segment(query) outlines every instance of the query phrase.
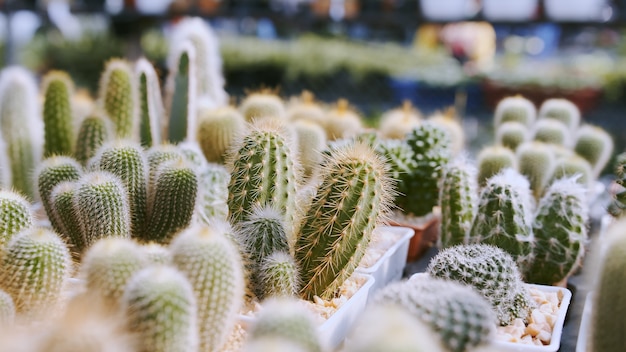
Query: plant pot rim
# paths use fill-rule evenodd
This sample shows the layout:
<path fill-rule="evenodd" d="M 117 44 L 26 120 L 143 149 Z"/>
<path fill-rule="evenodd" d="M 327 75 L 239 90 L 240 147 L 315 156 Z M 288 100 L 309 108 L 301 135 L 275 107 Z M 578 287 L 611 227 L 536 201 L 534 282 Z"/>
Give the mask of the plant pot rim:
<path fill-rule="evenodd" d="M 392 232 L 400 236 L 396 242 L 390 247 L 386 249 L 383 255 L 379 257 L 373 265 L 366 267 L 360 266 L 354 271 L 356 272 L 371 275 L 380 269 L 381 267 L 398 249 L 414 235 L 412 229 L 406 226 L 394 225 L 390 225 L 388 226 L 381 226 L 380 231 Z"/>

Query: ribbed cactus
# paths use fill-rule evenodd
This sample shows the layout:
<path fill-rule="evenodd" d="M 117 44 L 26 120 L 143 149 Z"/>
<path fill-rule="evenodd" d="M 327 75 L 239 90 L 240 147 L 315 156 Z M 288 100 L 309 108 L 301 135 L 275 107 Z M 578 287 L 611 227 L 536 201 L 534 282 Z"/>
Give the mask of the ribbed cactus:
<path fill-rule="evenodd" d="M 594 177 L 598 177 L 608 162 L 613 151 L 614 145 L 611 135 L 601 128 L 596 126 L 588 125 L 583 125 L 576 131 L 574 150 L 576 153 L 588 161 L 591 165 Z"/>
<path fill-rule="evenodd" d="M 228 216 L 228 185 L 230 181 L 230 174 L 224 165 L 209 163 L 198 171 L 199 183 L 199 191 L 197 203 L 197 212 L 202 220 L 208 223 L 211 219 L 215 219 L 227 220 Z"/>
<path fill-rule="evenodd" d="M 167 126 L 166 140 L 172 143 L 177 143 L 189 138 L 194 138 L 195 134 L 196 114 L 196 96 L 197 92 L 196 73 L 197 68 L 196 57 L 196 51 L 193 45 L 190 41 L 186 41 L 177 47 L 177 51 L 173 53 L 168 61 L 169 73 L 166 86 L 166 109 L 169 113 L 169 119 Z"/>
<path fill-rule="evenodd" d="M 626 152 L 618 155 L 616 159 L 615 168 L 616 183 L 622 188 L 617 191 L 612 200 L 608 210 L 611 215 L 617 218 L 624 216 L 626 212 Z"/>
<path fill-rule="evenodd" d="M 529 132 L 529 128 L 525 125 L 519 122 L 514 121 L 510 121 L 501 124 L 496 130 L 495 139 L 496 145 L 500 145 L 515 151 L 519 145 L 525 142 L 530 139 Z"/>
<path fill-rule="evenodd" d="M 14 321 L 16 313 L 15 306 L 12 298 L 7 292 L 0 290 L 0 327 L 10 326 Z"/>
<path fill-rule="evenodd" d="M 538 142 L 527 142 L 519 146 L 516 152 L 517 163 L 519 172 L 528 179 L 532 193 L 537 200 L 541 197 L 551 177 L 556 164 L 556 159 L 552 149 L 544 143 Z"/>
<path fill-rule="evenodd" d="M 175 269 L 170 267 L 157 265 L 145 268 L 133 275 L 128 282 L 121 300 L 122 309 L 128 322 L 128 329 L 137 336 L 139 351 L 150 352 L 184 352 L 198 350 L 198 330 L 196 313 L 197 307 L 192 287 L 184 275 Z"/>
<path fill-rule="evenodd" d="M 550 285 L 558 283 L 569 276 L 581 263 L 587 239 L 588 203 L 586 197 L 587 189 L 578 183 L 574 176 L 557 180 L 550 186 L 540 202 L 533 224 L 533 231 L 535 239 L 533 249 L 533 259 L 524 272 L 525 281 L 532 283 Z"/>
<path fill-rule="evenodd" d="M 136 95 L 137 87 L 135 74 L 129 62 L 121 59 L 112 59 L 106 63 L 105 69 L 100 79 L 99 96 L 99 105 L 113 125 L 114 135 L 118 138 L 128 138 L 135 139 L 138 125 L 138 104 Z"/>
<path fill-rule="evenodd" d="M 130 213 L 130 221 L 131 236 L 137 238 L 141 238 L 144 234 L 147 224 L 147 198 L 148 180 L 149 172 L 147 159 L 140 144 L 129 140 L 118 140 L 102 146 L 94 157 L 92 161 L 93 166 L 98 170 L 111 173 L 119 178 L 123 185 L 128 195 L 128 202 Z"/>
<path fill-rule="evenodd" d="M 422 117 L 420 112 L 412 106 L 411 102 L 407 100 L 403 104 L 401 108 L 397 108 L 384 113 L 381 117 L 379 127 L 378 129 L 382 137 L 388 139 L 396 139 L 400 140 L 404 139 L 406 135 L 419 125 L 422 121 Z"/>
<path fill-rule="evenodd" d="M 480 187 L 484 187 L 490 178 L 507 168 L 517 168 L 517 160 L 513 151 L 507 148 L 499 146 L 489 146 L 482 148 L 477 157 L 478 173 L 477 179 Z"/>
<path fill-rule="evenodd" d="M 150 188 L 153 187 L 155 175 L 160 165 L 166 162 L 174 160 L 184 160 L 184 156 L 181 152 L 175 145 L 171 144 L 162 144 L 151 147 L 146 153 L 149 169 L 149 180 L 148 184 Z"/>
<path fill-rule="evenodd" d="M 270 90 L 263 90 L 258 92 L 252 93 L 247 95 L 240 105 L 239 108 L 246 121 L 250 122 L 267 118 L 285 119 L 285 107 L 281 98 Z"/>
<path fill-rule="evenodd" d="M 340 99 L 337 103 L 335 107 L 328 112 L 327 121 L 325 125 L 327 136 L 330 141 L 341 139 L 354 137 L 364 129 L 362 118 L 354 111 L 350 107 L 348 101 L 344 99 Z"/>
<path fill-rule="evenodd" d="M 550 184 L 557 179 L 570 176 L 579 175 L 577 182 L 588 187 L 595 179 L 592 168 L 587 160 L 575 154 L 571 154 L 566 157 L 559 157 L 556 159 L 554 168 L 548 184 Z"/>
<path fill-rule="evenodd" d="M 72 155 L 74 151 L 75 136 L 72 109 L 73 83 L 70 77 L 67 73 L 60 71 L 51 71 L 44 76 L 42 86 L 44 93 L 43 117 L 44 121 L 44 134 L 45 138 L 44 147 L 44 156 L 63 155 Z"/>
<path fill-rule="evenodd" d="M 77 213 L 74 209 L 74 195 L 78 186 L 78 181 L 66 181 L 60 183 L 54 187 L 49 197 L 51 209 L 49 216 L 51 223 L 55 225 L 55 230 L 65 239 L 68 244 L 70 251 L 75 259 L 79 259 L 80 255 L 86 248 L 86 242 L 79 224 Z"/>
<path fill-rule="evenodd" d="M 87 292 L 94 295 L 100 299 L 108 306 L 115 307 L 119 307 L 125 288 L 131 277 L 149 264 L 141 246 L 133 240 L 122 238 L 105 238 L 98 241 L 89 248 L 84 256 L 79 275 L 86 283 Z"/>
<path fill-rule="evenodd" d="M 293 299 L 280 298 L 282 299 L 272 299 L 265 302 L 263 308 L 249 330 L 249 340 L 254 340 L 269 337 L 277 337 L 292 342 L 299 347 L 308 352 L 320 352 L 324 350 L 317 331 L 317 326 L 311 313 L 306 309 L 304 305 Z"/>
<path fill-rule="evenodd" d="M 163 163 L 157 170 L 149 197 L 148 206 L 149 221 L 144 237 L 149 240 L 164 243 L 168 243 L 176 233 L 190 224 L 195 210 L 198 193 L 198 175 L 187 162 L 181 159 Z"/>
<path fill-rule="evenodd" d="M 459 158 L 444 167 L 443 172 L 440 194 L 441 218 L 440 239 L 442 248 L 447 248 L 455 245 L 468 243 L 468 237 L 476 211 L 477 205 L 477 192 L 476 171 L 475 167 L 464 159 Z"/>
<path fill-rule="evenodd" d="M 34 216 L 32 212 L 30 203 L 20 194 L 12 191 L 4 190 L 0 190 L 0 252 L 5 247 L 16 234 L 30 227 L 34 224 Z"/>
<path fill-rule="evenodd" d="M 172 261 L 172 257 L 170 252 L 168 248 L 155 242 L 150 242 L 143 245 L 142 246 L 143 251 L 145 256 L 147 260 L 150 264 L 158 264 L 169 265 Z"/>
<path fill-rule="evenodd" d="M 384 217 L 394 195 L 394 190 L 383 161 L 371 148 L 363 144 L 354 143 L 332 151 L 331 155 L 326 161 L 320 175 L 321 182 L 301 225 L 295 248 L 295 258 L 300 267 L 303 287 L 300 294 L 311 301 L 315 295 L 325 299 L 333 297 L 338 289 L 353 272 L 361 260 L 370 241 L 372 232 Z"/>
<path fill-rule="evenodd" d="M 470 231 L 469 243 L 479 243 L 490 244 L 501 248 L 513 256 L 523 271 L 531 253 L 533 240 L 532 229 L 532 200 L 528 180 L 513 169 L 506 169 L 501 173 L 491 178 L 481 192 L 476 215 Z"/>
<path fill-rule="evenodd" d="M 242 114 L 237 110 L 231 107 L 223 107 L 216 109 L 201 109 L 198 113 L 198 129 L 196 137 L 208 162 L 224 163 L 225 154 L 237 137 L 242 134 L 245 128 L 245 120 Z"/>
<path fill-rule="evenodd" d="M 259 288 L 257 293 L 257 297 L 261 298 L 287 296 L 296 296 L 300 290 L 300 280 L 298 267 L 293 257 L 287 251 L 277 251 L 264 258 L 261 264 L 258 268 L 258 272 Z"/>
<path fill-rule="evenodd" d="M 162 127 L 165 117 L 165 112 L 161 96 L 161 92 L 158 75 L 150 62 L 144 58 L 140 58 L 135 65 L 136 76 L 137 74 L 139 92 L 138 96 L 139 114 L 139 127 L 141 144 L 146 147 L 160 144 L 161 141 Z"/>
<path fill-rule="evenodd" d="M 68 249 L 56 233 L 46 229 L 34 227 L 21 232 L 13 238 L 4 251 L 0 263 L 0 289 L 11 295 L 17 312 L 23 315 L 31 317 L 41 317 L 54 311 L 61 299 L 61 293 L 71 271 L 71 259 Z"/>
<path fill-rule="evenodd" d="M 326 117 L 326 113 L 323 109 L 314 99 L 314 95 L 309 91 L 304 90 L 297 101 L 289 105 L 286 113 L 289 120 L 294 122 L 301 121 L 307 121 L 316 124 L 321 127 L 325 126 L 327 118 Z"/>
<path fill-rule="evenodd" d="M 526 321 L 529 316 L 534 303 L 524 284 L 519 270 L 512 257 L 499 248 L 488 245 L 479 244 L 477 245 L 464 245 L 452 247 L 439 252 L 430 262 L 427 271 L 431 276 L 461 283 L 472 287 L 490 302 L 496 313 L 500 325 L 509 325 L 515 318 L 520 318 Z"/>
<path fill-rule="evenodd" d="M 302 166 L 305 176 L 311 176 L 320 165 L 323 159 L 322 152 L 326 147 L 327 144 L 326 133 L 322 127 L 317 124 L 305 119 L 297 121 L 294 121 L 292 125 L 295 131 L 298 147 L 298 157 Z"/>
<path fill-rule="evenodd" d="M 572 143 L 572 132 L 563 122 L 549 118 L 545 118 L 537 121 L 535 123 L 532 127 L 532 138 L 533 140 L 549 144 L 562 145 L 560 146 L 570 147 Z"/>
<path fill-rule="evenodd" d="M 449 351 L 457 352 L 466 351 L 486 343 L 495 329 L 496 319 L 488 302 L 474 290 L 469 287 L 455 282 L 425 276 L 415 277 L 407 281 L 395 282 L 390 284 L 374 295 L 372 303 L 377 306 L 394 305 L 407 312 L 417 319 L 425 323 L 437 333 Z"/>
<path fill-rule="evenodd" d="M 74 193 L 74 209 L 86 247 L 90 246 L 101 238 L 115 237 L 126 238 L 130 236 L 131 224 L 128 194 L 121 180 L 116 176 L 107 172 L 93 172 L 84 175 L 80 180 Z"/>
<path fill-rule="evenodd" d="M 581 115 L 577 106 L 567 99 L 553 98 L 544 101 L 540 107 L 538 114 L 538 118 L 549 118 L 561 121 L 563 123 L 567 126 L 570 131 L 574 131 L 579 126 Z"/>
<path fill-rule="evenodd" d="M 389 168 L 389 172 L 392 178 L 398 180 L 412 173 L 417 167 L 417 163 L 414 157 L 414 153 L 412 149 L 405 141 L 389 139 L 385 139 L 380 141 L 376 147 L 377 152 L 382 155 Z M 399 184 L 400 188 L 402 188 L 402 184 Z"/>
<path fill-rule="evenodd" d="M 173 257 L 173 264 L 187 277 L 193 289 L 198 307 L 198 320 L 200 344 L 200 351 L 215 351 L 220 349 L 225 343 L 229 334 L 236 323 L 236 315 L 243 301 L 244 291 L 244 280 L 241 259 L 236 247 L 227 237 L 226 233 L 231 231 L 229 224 L 222 222 L 208 226 L 193 226 L 182 232 L 175 237 L 170 246 Z"/>
<path fill-rule="evenodd" d="M 518 95 L 504 98 L 497 105 L 494 115 L 494 125 L 497 129 L 502 123 L 510 121 L 516 121 L 521 123 L 528 127 L 532 125 L 536 119 L 537 112 L 534 104 L 528 99 Z"/>
<path fill-rule="evenodd" d="M 84 166 L 86 166 L 88 162 L 96 153 L 101 146 L 113 136 L 111 130 L 109 121 L 98 115 L 92 115 L 85 118 L 81 123 L 77 137 L 75 155 L 76 159 Z"/>

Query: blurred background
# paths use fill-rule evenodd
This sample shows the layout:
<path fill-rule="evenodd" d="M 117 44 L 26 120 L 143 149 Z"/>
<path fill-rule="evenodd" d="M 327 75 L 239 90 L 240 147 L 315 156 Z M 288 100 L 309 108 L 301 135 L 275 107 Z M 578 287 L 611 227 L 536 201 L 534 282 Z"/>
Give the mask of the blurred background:
<path fill-rule="evenodd" d="M 299 95 L 303 89 L 311 90 L 319 101 L 332 102 L 344 97 L 374 124 L 381 113 L 408 100 L 426 114 L 454 106 L 463 120 L 469 142 L 479 146 L 489 143 L 492 133 L 481 133 L 483 129 L 489 129 L 494 106 L 503 97 L 520 93 L 538 104 L 550 97 L 566 97 L 581 108 L 585 121 L 604 127 L 614 134 L 617 153 L 626 149 L 626 134 L 623 123 L 626 100 L 626 0 L 251 0 L 0 0 L 0 32 L 2 65 L 21 64 L 39 73 L 55 68 L 68 71 L 80 87 L 95 93 L 104 62 L 112 57 L 124 56 L 130 59 L 146 56 L 158 67 L 163 79 L 166 75 L 167 39 L 173 25 L 183 17 L 191 15 L 204 17 L 219 36 L 227 92 L 238 101 L 248 92 L 261 88 L 274 88 L 284 97 Z"/>

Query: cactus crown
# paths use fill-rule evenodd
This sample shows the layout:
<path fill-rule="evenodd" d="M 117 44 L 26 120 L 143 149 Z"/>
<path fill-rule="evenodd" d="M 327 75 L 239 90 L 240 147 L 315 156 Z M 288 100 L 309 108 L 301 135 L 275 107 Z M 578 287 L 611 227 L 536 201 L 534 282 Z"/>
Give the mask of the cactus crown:
<path fill-rule="evenodd" d="M 197 107 L 196 102 L 197 90 L 196 76 L 197 64 L 196 59 L 196 49 L 191 41 L 186 40 L 172 50 L 172 60 L 169 61 L 169 74 L 166 85 L 166 91 L 167 95 L 166 102 L 167 110 L 169 113 L 169 120 L 167 126 L 167 140 L 173 143 L 177 143 L 189 138 L 195 138 L 196 132 L 196 123 Z"/>
<path fill-rule="evenodd" d="M 34 224 L 34 215 L 31 209 L 31 205 L 27 199 L 20 194 L 16 192 L 5 190 L 0 190 L 0 251 L 5 247 L 16 234 L 30 227 Z"/>
<path fill-rule="evenodd" d="M 527 178 L 530 183 L 530 187 L 536 200 L 539 199 L 548 183 L 555 167 L 556 161 L 553 150 L 545 144 L 540 142 L 527 142 L 519 146 L 516 153 L 518 168 L 519 172 Z"/>
<path fill-rule="evenodd" d="M 404 139 L 406 135 L 422 123 L 422 117 L 419 111 L 413 107 L 410 101 L 405 101 L 401 108 L 396 108 L 385 113 L 381 118 L 379 128 L 382 137 L 390 139 Z"/>
<path fill-rule="evenodd" d="M 299 269 L 293 257 L 287 251 L 277 251 L 263 259 L 263 261 L 258 269 L 259 274 L 260 288 L 261 295 L 256 295 L 262 299 L 266 297 L 296 296 L 300 290 L 300 280 Z"/>
<path fill-rule="evenodd" d="M 75 149 L 75 158 L 84 166 L 86 166 L 89 160 L 95 155 L 97 151 L 105 142 L 111 138 L 112 134 L 109 121 L 97 114 L 86 117 L 82 122 L 79 129 Z"/>
<path fill-rule="evenodd" d="M 281 98 L 275 94 L 268 91 L 263 91 L 250 94 L 240 103 L 240 110 L 247 122 L 252 122 L 255 120 L 260 120 L 266 118 L 274 118 L 283 119 L 285 116 L 285 109 L 284 104 Z"/>
<path fill-rule="evenodd" d="M 211 162 L 224 163 L 226 152 L 230 149 L 232 144 L 236 141 L 236 137 L 240 136 L 245 129 L 245 120 L 242 114 L 233 107 L 228 106 L 215 109 L 200 109 L 198 116 L 198 124 L 197 139 L 207 160 Z"/>
<path fill-rule="evenodd" d="M 477 159 L 478 167 L 478 182 L 481 187 L 484 187 L 489 179 L 507 168 L 517 169 L 517 161 L 514 152 L 508 148 L 497 146 L 489 146 L 483 148 L 478 155 Z"/>

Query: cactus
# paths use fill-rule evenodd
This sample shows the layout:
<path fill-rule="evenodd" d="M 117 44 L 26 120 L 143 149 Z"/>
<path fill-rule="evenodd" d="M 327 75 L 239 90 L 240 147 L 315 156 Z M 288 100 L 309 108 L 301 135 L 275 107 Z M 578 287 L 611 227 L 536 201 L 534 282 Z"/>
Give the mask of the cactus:
<path fill-rule="evenodd" d="M 574 151 L 589 162 L 592 168 L 594 178 L 597 178 L 609 161 L 614 146 L 612 137 L 602 128 L 590 125 L 582 125 L 576 133 Z"/>
<path fill-rule="evenodd" d="M 13 238 L 4 251 L 0 261 L 0 265 L 3 269 L 0 273 L 0 289 L 11 295 L 17 312 L 25 316 L 37 318 L 42 317 L 49 313 L 53 312 L 60 300 L 63 287 L 70 274 L 71 268 L 71 261 L 69 252 L 62 240 L 52 231 L 42 228 L 33 227 L 21 232 Z"/>
<path fill-rule="evenodd" d="M 490 244 L 501 248 L 513 256 L 523 271 L 531 254 L 533 240 L 532 227 L 532 200 L 528 180 L 513 169 L 506 169 L 501 173 L 491 178 L 483 189 L 480 195 L 477 213 L 470 231 L 469 243 L 479 243 Z"/>
<path fill-rule="evenodd" d="M 421 114 L 417 109 L 413 107 L 410 101 L 406 100 L 403 103 L 401 108 L 397 108 L 384 113 L 381 117 L 378 130 L 379 130 L 382 138 L 389 139 L 394 139 L 401 140 L 405 138 L 405 136 L 415 128 L 421 124 L 422 120 Z"/>
<path fill-rule="evenodd" d="M 296 121 L 292 124 L 295 131 L 298 147 L 298 158 L 302 165 L 305 176 L 311 176 L 314 172 L 318 168 L 322 161 L 322 151 L 326 148 L 327 142 L 326 137 L 326 133 L 322 127 L 305 119 Z"/>
<path fill-rule="evenodd" d="M 197 212 L 202 220 L 208 223 L 214 218 L 223 220 L 227 220 L 228 216 L 228 185 L 230 181 L 230 174 L 224 166 L 219 164 L 208 163 L 205 167 L 201 168 L 198 172 L 200 186 L 197 204 Z"/>
<path fill-rule="evenodd" d="M 0 188 L 5 189 L 11 188 L 12 180 L 11 163 L 9 157 L 7 153 L 7 147 L 3 137 L 0 132 Z"/>
<path fill-rule="evenodd" d="M 100 80 L 99 93 L 99 105 L 113 125 L 114 135 L 118 138 L 128 138 L 135 139 L 135 136 L 138 123 L 138 104 L 137 104 L 135 75 L 129 62 L 121 59 L 112 59 L 106 63 L 105 68 Z"/>
<path fill-rule="evenodd" d="M 196 302 L 192 288 L 185 276 L 173 268 L 164 266 L 152 266 L 141 270 L 134 274 L 127 283 L 121 302 L 128 324 L 129 331 L 136 334 L 139 347 L 138 351 L 153 352 L 184 352 L 197 350 L 198 332 L 196 312 Z"/>
<path fill-rule="evenodd" d="M 472 287 L 490 302 L 494 309 L 499 323 L 504 326 L 510 324 L 516 317 L 527 321 L 533 306 L 533 301 L 524 285 L 520 272 L 512 257 L 501 249 L 490 245 L 476 244 L 457 246 L 445 249 L 439 252 L 430 262 L 427 271 L 431 276 L 461 283 Z"/>
<path fill-rule="evenodd" d="M 22 231 L 31 227 L 34 223 L 34 216 L 32 212 L 30 203 L 20 194 L 12 191 L 4 190 L 0 190 L 0 252 L 11 240 L 14 236 Z"/>
<path fill-rule="evenodd" d="M 615 168 L 615 174 L 617 178 L 616 183 L 620 188 L 615 194 L 608 209 L 609 213 L 614 217 L 618 218 L 624 216 L 626 212 L 626 152 L 618 155 L 616 159 Z"/>
<path fill-rule="evenodd" d="M 101 238 L 113 237 L 126 238 L 130 236 L 130 216 L 128 194 L 121 180 L 116 176 L 107 172 L 93 172 L 84 175 L 79 181 L 73 196 L 74 209 L 85 244 L 87 248 Z"/>
<path fill-rule="evenodd" d="M 178 234 L 173 240 L 170 246 L 174 265 L 187 277 L 193 289 L 198 307 L 198 320 L 200 344 L 200 351 L 215 351 L 220 349 L 225 343 L 229 334 L 236 323 L 236 315 L 243 301 L 244 291 L 244 280 L 241 259 L 236 247 L 227 237 L 226 233 L 231 231 L 230 226 L 224 222 L 216 222 L 210 226 L 193 226 Z"/>
<path fill-rule="evenodd" d="M 519 146 L 516 152 L 517 163 L 519 172 L 527 178 L 530 183 L 530 187 L 535 199 L 539 199 L 542 195 L 552 175 L 556 162 L 553 150 L 543 143 L 539 142 L 527 142 Z"/>
<path fill-rule="evenodd" d="M 193 141 L 185 141 L 178 144 L 177 147 L 180 152 L 185 160 L 197 171 L 203 169 L 208 163 L 200 147 L 197 142 Z"/>
<path fill-rule="evenodd" d="M 138 78 L 139 93 L 138 97 L 140 129 L 140 139 L 142 146 L 149 147 L 153 145 L 158 145 L 161 141 L 162 125 L 165 118 L 165 111 L 162 100 L 159 79 L 155 70 L 151 63 L 144 58 L 140 58 L 135 65 L 135 71 Z"/>
<path fill-rule="evenodd" d="M 137 238 L 142 237 L 146 229 L 147 217 L 147 193 L 148 171 L 148 163 L 142 147 L 137 143 L 127 140 L 118 140 L 102 146 L 94 157 L 92 162 L 97 170 L 111 173 L 119 178 L 122 182 L 128 194 L 128 202 L 130 213 L 130 221 L 131 236 Z"/>
<path fill-rule="evenodd" d="M 148 184 L 149 188 L 153 188 L 156 173 L 161 164 L 169 161 L 176 160 L 184 160 L 184 156 L 180 150 L 175 145 L 169 144 L 162 144 L 160 145 L 154 146 L 147 150 L 146 155 L 148 163 L 149 171 L 149 180 Z"/>
<path fill-rule="evenodd" d="M 44 156 L 63 155 L 69 156 L 73 154 L 75 138 L 74 134 L 73 125 L 72 105 L 71 98 L 73 94 L 74 87 L 70 77 L 67 73 L 60 71 L 50 71 L 43 79 L 42 89 L 45 96 L 43 108 L 44 130 Z"/>
<path fill-rule="evenodd" d="M 196 173 L 183 159 L 163 163 L 156 172 L 152 190 L 149 196 L 148 206 L 149 219 L 148 226 L 145 232 L 146 239 L 166 244 L 176 233 L 189 225 L 195 210 L 198 192 L 198 177 Z"/>
<path fill-rule="evenodd" d="M 543 142 L 549 144 L 559 145 L 567 147 L 571 147 L 571 132 L 565 124 L 557 120 L 549 118 L 544 118 L 536 121 L 532 128 L 532 139 L 536 141 Z"/>
<path fill-rule="evenodd" d="M 196 137 L 208 162 L 223 163 L 227 151 L 235 141 L 237 137 L 243 133 L 245 129 L 245 119 L 237 110 L 231 107 L 223 107 L 216 109 L 201 109 L 198 114 L 198 131 Z"/>
<path fill-rule="evenodd" d="M 344 99 L 340 99 L 337 103 L 335 108 L 328 112 L 327 120 L 325 127 L 328 139 L 330 141 L 341 139 L 346 139 L 354 137 L 364 129 L 362 118 L 354 111 L 350 107 L 348 101 Z"/>
<path fill-rule="evenodd" d="M 299 100 L 289 106 L 286 113 L 289 120 L 294 122 L 301 121 L 307 121 L 316 124 L 321 127 L 325 126 L 327 120 L 325 111 L 321 108 L 319 104 L 314 101 L 314 95 L 309 91 L 303 91 Z"/>
<path fill-rule="evenodd" d="M 455 352 L 465 351 L 486 343 L 494 332 L 496 319 L 493 313 L 489 302 L 470 287 L 454 282 L 430 277 L 426 275 L 405 281 L 391 283 L 374 295 L 371 303 L 375 306 L 384 306 L 393 305 L 409 313 L 414 317 L 427 325 L 437 333 L 448 350 Z"/>
<path fill-rule="evenodd" d="M 283 298 L 279 299 L 275 298 L 265 302 L 262 310 L 259 314 L 257 319 L 250 328 L 249 335 L 249 339 L 253 340 L 265 338 L 280 338 L 290 342 L 308 352 L 321 352 L 323 349 L 317 330 L 317 326 L 311 313 L 299 302 L 295 300 Z"/>
<path fill-rule="evenodd" d="M 80 268 L 79 276 L 85 280 L 87 291 L 102 300 L 105 305 L 116 308 L 120 306 L 122 297 L 126 286 L 133 275 L 149 265 L 144 252 L 141 246 L 133 240 L 125 238 L 104 238 L 93 244 L 87 251 L 84 256 L 83 262 Z"/>
<path fill-rule="evenodd" d="M 77 213 L 74 209 L 74 196 L 79 182 L 70 181 L 66 181 L 60 183 L 54 187 L 49 197 L 50 201 L 51 211 L 49 215 L 51 223 L 55 224 L 55 230 L 64 238 L 68 245 L 74 259 L 79 259 L 81 254 L 86 249 L 85 239 L 82 234 L 79 222 L 78 223 Z"/>
<path fill-rule="evenodd" d="M 572 154 L 566 157 L 560 157 L 556 159 L 552 174 L 548 183 L 549 184 L 558 179 L 569 176 L 579 175 L 577 182 L 587 187 L 589 187 L 592 181 L 595 179 L 593 173 L 591 166 L 587 160 L 575 154 Z"/>
<path fill-rule="evenodd" d="M 196 56 L 196 51 L 193 45 L 190 41 L 184 41 L 177 49 L 168 61 L 169 73 L 166 84 L 166 108 L 169 113 L 169 120 L 167 124 L 167 140 L 172 143 L 177 143 L 182 141 L 187 138 L 194 138 L 196 129 L 196 88 L 197 90 L 196 76 L 197 64 L 195 60 Z"/>
<path fill-rule="evenodd" d="M 142 245 L 143 251 L 144 249 L 144 254 L 149 264 L 157 264 L 168 265 L 172 263 L 172 257 L 170 252 L 168 248 L 159 244 L 152 242 Z"/>
<path fill-rule="evenodd" d="M 576 176 L 557 180 L 550 187 L 541 200 L 533 224 L 533 231 L 535 239 L 533 251 L 533 259 L 529 266 L 524 273 L 525 281 L 532 283 L 550 285 L 558 283 L 567 278 L 576 269 L 580 266 L 585 250 L 584 246 L 587 239 L 587 231 L 588 211 L 586 195 L 586 188 L 576 182 Z"/>
<path fill-rule="evenodd" d="M 257 291 L 257 297 L 262 298 L 284 296 L 296 296 L 300 289 L 300 281 L 298 267 L 293 257 L 288 252 L 282 251 L 277 251 L 264 258 L 260 266 L 258 267 L 260 288 Z"/>
<path fill-rule="evenodd" d="M 406 175 L 408 175 L 414 171 L 417 167 L 417 163 L 412 149 L 405 141 L 389 139 L 382 140 L 377 146 L 376 150 L 385 160 L 389 168 L 390 176 L 394 179 L 399 180 Z"/>
<path fill-rule="evenodd" d="M 495 137 L 496 145 L 502 146 L 510 149 L 513 151 L 515 151 L 519 145 L 529 140 L 530 138 L 529 134 L 529 130 L 527 126 L 519 122 L 514 121 L 510 121 L 501 124 L 497 129 Z"/>
<path fill-rule="evenodd" d="M 268 90 L 264 90 L 254 93 L 248 94 L 241 103 L 239 109 L 246 121 L 250 122 L 267 118 L 285 119 L 285 107 L 281 98 L 274 93 Z"/>
<path fill-rule="evenodd" d="M 109 122 L 98 115 L 93 115 L 86 118 L 82 122 L 77 137 L 75 156 L 78 161 L 84 166 L 86 166 L 88 162 L 96 153 L 99 148 L 109 139 L 112 134 L 110 131 Z"/>
<path fill-rule="evenodd" d="M 15 306 L 12 297 L 7 292 L 0 290 L 0 327 L 10 326 L 10 324 L 13 324 L 16 315 Z"/>
<path fill-rule="evenodd" d="M 552 98 L 544 101 L 540 107 L 538 114 L 538 118 L 549 118 L 561 121 L 563 123 L 567 126 L 570 131 L 575 131 L 578 127 L 580 122 L 581 116 L 580 112 L 577 106 L 567 99 Z"/>
<path fill-rule="evenodd" d="M 513 151 L 507 148 L 498 146 L 489 146 L 483 148 L 478 155 L 477 159 L 478 169 L 478 174 L 477 179 L 480 187 L 484 187 L 489 179 L 505 169 L 510 168 L 517 169 L 517 160 Z"/>
<path fill-rule="evenodd" d="M 534 104 L 528 99 L 518 95 L 504 98 L 497 105 L 494 114 L 494 125 L 496 129 L 502 124 L 509 121 L 517 121 L 528 127 L 532 125 L 536 119 L 537 112 Z"/>
<path fill-rule="evenodd" d="M 476 170 L 474 166 L 464 160 L 459 158 L 449 164 L 444 168 L 440 193 L 441 217 L 440 239 L 441 243 L 440 247 L 445 248 L 460 244 L 467 244 L 469 239 L 469 234 L 476 211 L 477 195 Z"/>
<path fill-rule="evenodd" d="M 449 136 L 451 153 L 455 156 L 459 154 L 465 147 L 465 134 L 460 121 L 454 109 L 450 108 L 443 112 L 434 114 L 427 119 L 428 122 L 438 126 L 445 130 Z"/>
<path fill-rule="evenodd" d="M 394 196 L 394 190 L 383 160 L 369 147 L 360 143 L 347 145 L 332 152 L 320 174 L 320 185 L 302 222 L 295 248 L 296 261 L 300 267 L 303 286 L 300 293 L 305 298 L 311 300 L 316 296 L 325 299 L 331 298 L 359 264 L 370 241 L 373 229 L 383 220 Z"/>

